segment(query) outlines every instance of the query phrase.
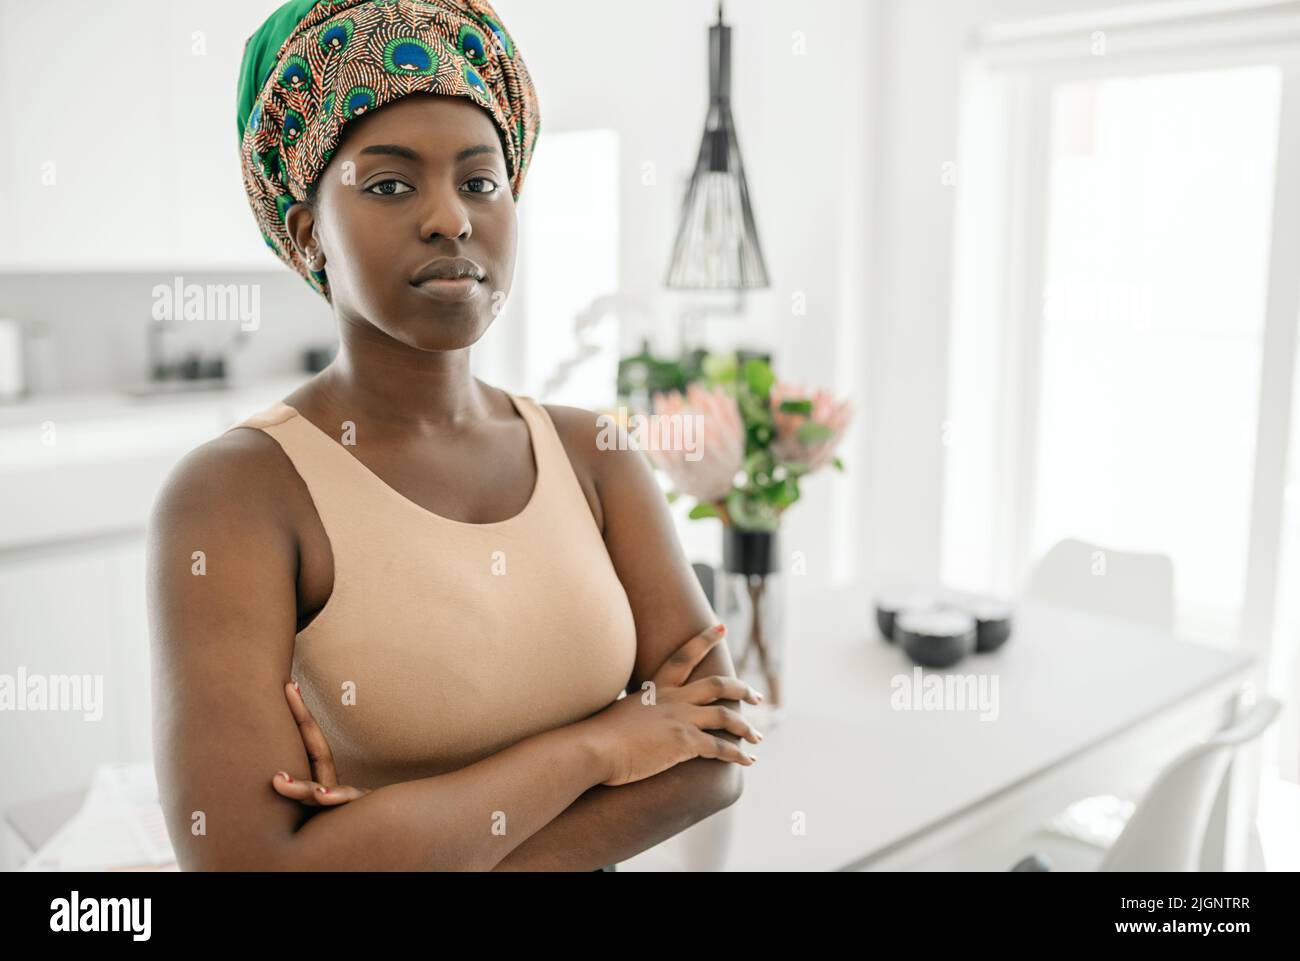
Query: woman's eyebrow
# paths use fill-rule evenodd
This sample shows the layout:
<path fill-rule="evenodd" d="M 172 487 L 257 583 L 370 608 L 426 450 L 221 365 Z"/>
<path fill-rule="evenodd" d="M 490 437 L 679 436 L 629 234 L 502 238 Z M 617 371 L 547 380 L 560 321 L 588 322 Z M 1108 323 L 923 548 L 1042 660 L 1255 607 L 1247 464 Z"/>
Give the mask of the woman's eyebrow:
<path fill-rule="evenodd" d="M 458 163 L 471 157 L 484 153 L 488 154 L 499 155 L 500 151 L 495 145 L 479 144 L 461 150 L 455 155 L 454 162 Z"/>
<path fill-rule="evenodd" d="M 375 154 L 400 157 L 418 163 L 422 158 L 418 152 L 406 146 L 395 144 L 372 144 L 360 150 L 359 155 Z M 497 147 L 487 144 L 478 144 L 463 149 L 456 154 L 453 162 L 458 163 L 471 157 L 485 153 L 494 154 L 498 153 Z"/>
<path fill-rule="evenodd" d="M 395 144 L 372 144 L 358 151 L 360 155 L 367 155 L 371 154 L 395 156 L 417 162 L 421 159 L 419 154 L 410 148 Z"/>

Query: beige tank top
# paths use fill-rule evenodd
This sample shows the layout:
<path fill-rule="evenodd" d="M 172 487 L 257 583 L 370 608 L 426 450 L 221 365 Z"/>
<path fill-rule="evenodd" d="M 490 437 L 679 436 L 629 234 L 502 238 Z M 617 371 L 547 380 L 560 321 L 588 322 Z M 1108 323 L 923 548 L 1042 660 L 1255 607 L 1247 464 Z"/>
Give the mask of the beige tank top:
<path fill-rule="evenodd" d="M 508 395 L 528 426 L 538 476 L 531 498 L 521 513 L 501 522 L 473 524 L 439 516 L 410 501 L 371 471 L 341 443 L 281 401 L 235 425 L 262 429 L 281 445 L 310 492 L 333 552 L 334 587 L 326 605 L 296 637 L 292 669 L 306 702 L 332 747 L 340 783 L 366 788 L 445 773 L 489 756 L 528 736 L 584 719 L 618 699 L 631 677 L 637 645 L 631 609 L 581 487 L 547 411 L 531 397 Z"/>

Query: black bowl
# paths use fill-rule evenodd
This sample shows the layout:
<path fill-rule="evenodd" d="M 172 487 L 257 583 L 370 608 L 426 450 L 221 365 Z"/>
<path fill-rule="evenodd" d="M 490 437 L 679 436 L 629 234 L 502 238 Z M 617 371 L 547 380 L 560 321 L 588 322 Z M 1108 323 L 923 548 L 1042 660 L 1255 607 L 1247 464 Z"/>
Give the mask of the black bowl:
<path fill-rule="evenodd" d="M 923 666 L 940 668 L 950 666 L 975 651 L 977 638 L 975 619 L 967 614 L 951 609 L 935 610 L 907 610 L 899 613 L 894 622 L 894 638 L 914 662 Z"/>
<path fill-rule="evenodd" d="M 981 653 L 991 652 L 1002 646 L 1011 634 L 1012 614 L 1010 606 L 1000 602 L 982 601 L 966 608 L 976 620 L 977 640 L 976 650 Z"/>
<path fill-rule="evenodd" d="M 937 604 L 934 598 L 929 595 L 917 592 L 902 592 L 891 594 L 882 594 L 875 599 L 875 621 L 882 637 L 885 641 L 892 643 L 896 640 L 894 633 L 897 615 L 905 611 L 917 610 L 915 611 L 934 610 Z"/>

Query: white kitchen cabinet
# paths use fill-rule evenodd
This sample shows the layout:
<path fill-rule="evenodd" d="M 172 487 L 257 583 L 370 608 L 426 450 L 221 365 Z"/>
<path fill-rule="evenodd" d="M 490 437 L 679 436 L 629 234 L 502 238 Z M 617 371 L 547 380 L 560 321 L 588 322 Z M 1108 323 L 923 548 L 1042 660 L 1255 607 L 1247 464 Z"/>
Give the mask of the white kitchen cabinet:
<path fill-rule="evenodd" d="M 236 83 L 245 40 L 276 6 L 264 0 L 225 0 L 220 5 L 186 0 L 132 0 L 108 5 L 100 0 L 67 0 L 45 4 L 0 0 L 0 105 L 8 130 L 24 134 L 0 139 L 0 271 L 275 269 L 279 263 L 262 241 L 241 185 L 235 119 Z"/>
<path fill-rule="evenodd" d="M 139 688 L 137 679 L 123 676 L 132 660 L 113 645 L 118 620 L 113 593 L 122 583 L 117 567 L 123 557 L 121 545 L 107 541 L 0 554 L 0 672 L 17 677 L 20 669 L 28 676 L 75 675 L 100 679 L 103 711 L 99 719 L 88 719 L 84 711 L 54 710 L 7 710 L 0 714 L 0 807 L 88 785 L 96 763 L 121 757 L 125 744 L 139 737 L 126 734 L 133 714 L 123 701 Z"/>
<path fill-rule="evenodd" d="M 102 679 L 102 717 L 91 721 L 78 711 L 0 711 L 0 809 L 88 786 L 98 763 L 145 761 L 152 755 L 150 657 L 146 594 L 145 530 L 151 506 L 167 473 L 185 453 L 290 392 L 307 376 L 302 375 L 221 392 L 172 398 L 135 399 L 113 394 L 34 400 L 4 410 L 0 423 L 0 486 L 6 507 L 0 514 L 0 675 L 76 675 Z M 42 442 L 52 426 L 56 443 Z"/>
<path fill-rule="evenodd" d="M 172 215 L 175 245 L 181 259 L 214 267 L 285 269 L 262 239 L 242 185 L 236 119 L 236 82 L 246 39 L 279 4 L 262 0 L 225 0 L 221 3 L 168 0 L 163 39 L 168 58 L 169 81 L 162 115 L 171 127 L 165 133 L 173 160 L 169 195 L 175 198 Z"/>
<path fill-rule="evenodd" d="M 119 266 L 131 258 L 159 258 L 170 249 L 162 173 L 169 156 L 159 150 L 158 121 L 163 92 L 158 82 L 162 50 L 160 25 L 142 5 L 121 5 L 76 0 L 54 4 L 4 3 L 0 31 L 3 107 L 8 131 L 23 134 L 2 138 L 8 174 L 1 189 L 5 192 L 2 255 L 6 269 L 41 269 L 52 266 Z"/>
<path fill-rule="evenodd" d="M 107 618 L 114 684 L 110 687 L 117 702 L 112 705 L 117 731 L 119 757 L 123 762 L 145 760 L 152 756 L 150 647 L 146 592 L 145 539 L 143 535 L 125 538 L 113 545 L 108 562 L 110 590 L 110 606 Z"/>
<path fill-rule="evenodd" d="M 305 374 L 236 388 L 179 397 L 133 399 L 121 394 L 91 394 L 77 399 L 51 400 L 35 399 L 6 410 L 0 421 L 0 489 L 4 493 L 5 509 L 0 515 L 0 559 L 5 551 L 61 541 L 75 541 L 144 529 L 151 506 L 169 471 L 188 451 L 217 436 L 229 426 L 283 397 L 308 378 Z"/>

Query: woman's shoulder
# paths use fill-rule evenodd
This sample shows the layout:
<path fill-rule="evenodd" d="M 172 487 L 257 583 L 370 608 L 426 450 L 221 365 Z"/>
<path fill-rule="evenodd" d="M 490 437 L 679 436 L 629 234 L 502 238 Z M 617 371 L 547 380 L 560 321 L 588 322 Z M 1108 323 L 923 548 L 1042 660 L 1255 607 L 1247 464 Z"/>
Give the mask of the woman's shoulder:
<path fill-rule="evenodd" d="M 626 429 L 611 414 L 573 406 L 547 404 L 541 405 L 549 414 L 557 432 L 571 453 L 581 457 L 594 474 L 606 469 L 611 460 L 626 458 L 628 454 L 635 452 Z"/>
<path fill-rule="evenodd" d="M 195 447 L 182 456 L 167 474 L 154 501 L 153 523 L 182 523 L 187 519 L 227 516 L 234 512 L 280 522 L 284 520 L 294 495 L 292 466 L 279 444 L 272 436 L 245 421 Z"/>
<path fill-rule="evenodd" d="M 598 526 L 604 532 L 607 512 L 616 509 L 617 499 L 606 495 L 602 491 L 611 491 L 632 479 L 643 480 L 642 475 L 650 474 L 649 464 L 641 453 L 631 443 L 626 431 L 610 414 L 573 406 L 546 404 L 542 405 L 548 413 L 592 507 Z"/>
<path fill-rule="evenodd" d="M 572 460 L 580 462 L 587 473 L 592 476 L 599 468 L 598 460 L 594 455 L 597 449 L 601 425 L 601 415 L 594 411 L 572 406 L 541 403 L 537 404 L 548 414 L 563 445 Z"/>
<path fill-rule="evenodd" d="M 543 403 L 528 395 L 520 394 L 479 381 L 489 390 L 498 392 L 502 399 L 512 398 L 530 406 L 546 415 L 575 467 L 581 466 L 584 474 L 591 475 L 592 465 L 589 453 L 595 442 L 598 414 L 593 411 L 571 406 Z"/>

